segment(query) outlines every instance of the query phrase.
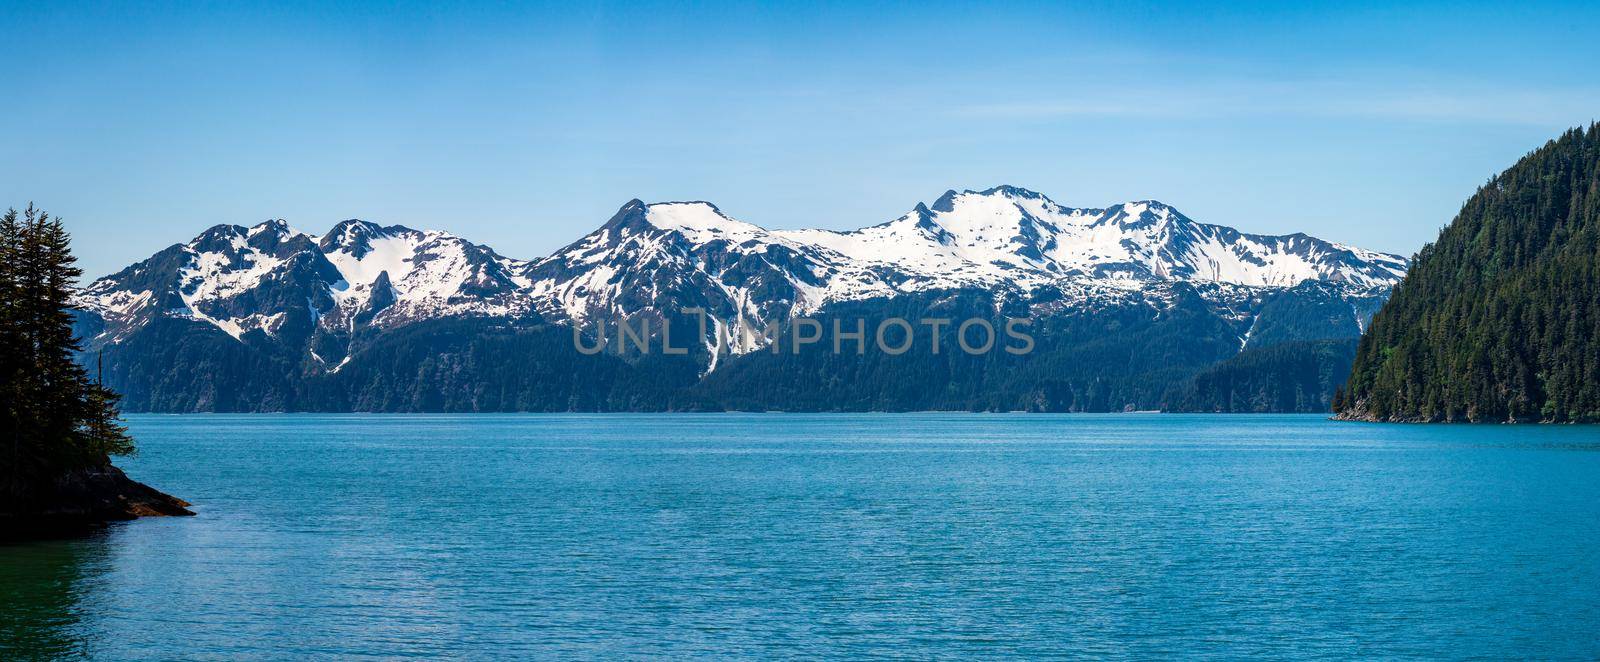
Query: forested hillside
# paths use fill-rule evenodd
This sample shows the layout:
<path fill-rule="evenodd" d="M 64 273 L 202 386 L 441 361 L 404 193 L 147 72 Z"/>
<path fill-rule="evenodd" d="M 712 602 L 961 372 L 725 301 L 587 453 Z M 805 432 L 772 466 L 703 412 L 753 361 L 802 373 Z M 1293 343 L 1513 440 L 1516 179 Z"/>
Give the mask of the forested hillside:
<path fill-rule="evenodd" d="M 1511 421 L 1600 422 L 1600 253 L 1600 124 L 1585 129 L 1574 129 L 1528 155 L 1478 190 L 1434 243 L 1423 249 L 1360 343 L 1347 390 L 1336 400 L 1335 407 L 1344 418 L 1393 421 Z"/>
<path fill-rule="evenodd" d="M 1196 375 L 1180 393 L 1169 399 L 1168 410 L 1180 412 L 1235 413 L 1312 413 L 1329 411 L 1333 395 L 1350 372 L 1357 340 L 1341 339 L 1299 341 L 1248 349 Z"/>

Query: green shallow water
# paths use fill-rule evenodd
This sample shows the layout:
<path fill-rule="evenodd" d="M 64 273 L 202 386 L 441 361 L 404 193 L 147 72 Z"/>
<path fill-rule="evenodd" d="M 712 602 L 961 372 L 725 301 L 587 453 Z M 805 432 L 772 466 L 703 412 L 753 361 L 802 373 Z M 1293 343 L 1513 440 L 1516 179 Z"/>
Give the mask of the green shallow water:
<path fill-rule="evenodd" d="M 142 454 L 121 463 L 134 477 L 195 502 L 198 518 L 136 520 L 79 540 L 0 546 L 0 657 L 84 657 L 100 659 L 375 657 L 896 657 L 1082 655 L 1108 657 L 1600 657 L 1600 429 L 1592 427 L 1406 426 L 1335 423 L 1318 416 L 1030 415 L 775 415 L 258 416 L 131 416 Z"/>

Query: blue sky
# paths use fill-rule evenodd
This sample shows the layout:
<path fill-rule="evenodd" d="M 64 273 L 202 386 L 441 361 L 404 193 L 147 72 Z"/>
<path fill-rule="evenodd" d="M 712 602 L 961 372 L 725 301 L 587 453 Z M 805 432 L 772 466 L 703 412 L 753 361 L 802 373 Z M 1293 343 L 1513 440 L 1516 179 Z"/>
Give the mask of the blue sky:
<path fill-rule="evenodd" d="M 1600 42 L 1597 4 L 1289 4 L 1089 3 L 995 6 L 921 3 L 621 4 L 316 3 L 0 4 L 0 78 L 9 97 L 0 107 L 0 205 L 36 202 L 67 219 L 88 275 L 102 275 L 217 223 L 251 224 L 275 216 L 316 233 L 347 217 L 449 230 L 522 259 L 542 256 L 599 225 L 627 200 L 710 199 L 734 217 L 773 227 L 851 228 L 886 221 L 946 190 L 1014 183 L 1075 207 L 1160 199 L 1199 220 L 1267 233 L 1306 232 L 1337 241 L 1409 254 L 1433 237 L 1481 182 L 1564 129 L 1600 118 Z"/>

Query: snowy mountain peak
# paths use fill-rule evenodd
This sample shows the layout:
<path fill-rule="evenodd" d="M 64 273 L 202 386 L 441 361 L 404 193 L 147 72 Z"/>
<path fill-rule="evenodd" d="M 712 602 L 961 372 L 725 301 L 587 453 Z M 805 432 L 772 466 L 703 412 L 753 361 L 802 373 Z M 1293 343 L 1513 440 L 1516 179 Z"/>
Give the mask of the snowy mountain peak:
<path fill-rule="evenodd" d="M 1022 199 L 1043 199 L 1046 197 L 1037 192 L 1027 189 L 1006 184 L 1002 184 L 977 193 L 984 196 L 999 195 Z"/>
<path fill-rule="evenodd" d="M 1004 185 L 978 191 L 947 191 L 930 206 L 919 202 L 901 218 L 854 230 L 771 230 L 731 217 L 710 202 L 627 202 L 603 226 L 546 258 L 530 262 L 512 259 L 447 233 L 345 219 L 320 237 L 300 233 L 279 218 L 248 227 L 220 225 L 88 286 L 80 302 L 107 320 L 106 333 L 114 336 L 156 317 L 183 317 L 211 323 L 236 338 L 258 331 L 274 337 L 306 338 L 316 330 L 348 334 L 365 325 L 383 327 L 453 315 L 513 317 L 535 313 L 554 319 L 584 320 L 594 315 L 701 306 L 720 319 L 758 323 L 785 315 L 813 311 L 829 303 L 975 287 L 1019 296 L 1044 287 L 1086 300 L 1184 281 L 1236 288 L 1288 288 L 1309 280 L 1366 290 L 1394 285 L 1408 266 L 1404 258 L 1326 242 L 1303 234 L 1267 237 L 1193 221 L 1168 205 L 1148 199 L 1100 208 L 1068 208 L 1028 189 Z"/>
<path fill-rule="evenodd" d="M 651 225 L 660 229 L 678 231 L 694 241 L 702 241 L 723 236 L 735 236 L 743 238 L 766 233 L 764 229 L 754 225 L 732 219 L 711 203 L 700 201 L 651 203 L 645 215 Z"/>
<path fill-rule="evenodd" d="M 354 218 L 340 223 L 320 238 L 300 232 L 276 218 L 248 228 L 235 225 L 216 225 L 185 244 L 175 245 L 120 272 L 89 284 L 79 303 L 108 321 L 107 333 L 120 334 L 160 316 L 187 318 L 211 323 L 237 339 L 256 330 L 275 337 L 285 333 L 304 338 L 316 328 L 332 325 L 349 329 L 357 313 L 364 314 L 363 322 L 384 323 L 471 312 L 500 314 L 511 311 L 513 294 L 527 287 L 514 274 L 526 266 L 443 232 L 421 232 L 401 226 L 384 227 Z"/>
<path fill-rule="evenodd" d="M 336 224 L 326 233 L 322 237 L 319 243 L 324 246 L 349 246 L 371 237 L 384 234 L 384 228 L 375 223 L 359 219 L 347 219 Z"/>
<path fill-rule="evenodd" d="M 1054 212 L 1071 211 L 1042 194 L 1025 188 L 1004 184 L 981 190 L 973 190 L 969 189 L 958 192 L 954 190 L 948 190 L 936 200 L 932 207 L 935 212 L 952 212 L 960 202 L 987 204 L 993 206 L 1014 205 L 1023 210 L 1049 210 Z"/>
<path fill-rule="evenodd" d="M 1113 205 L 1104 210 L 1100 216 L 1095 220 L 1096 224 L 1116 226 L 1124 232 L 1133 232 L 1146 231 L 1146 234 L 1154 235 L 1171 229 L 1175 226 L 1184 226 L 1193 222 L 1171 207 L 1155 201 L 1138 201 Z"/>
<path fill-rule="evenodd" d="M 281 236 L 291 235 L 296 233 L 284 219 L 268 219 L 257 224 L 249 228 L 248 235 L 253 236 L 263 233 L 272 233 Z"/>
<path fill-rule="evenodd" d="M 1268 238 L 1195 222 L 1164 203 L 1146 199 L 1100 209 L 1064 207 L 1035 191 L 1004 185 L 982 190 L 947 191 L 931 205 L 919 203 L 899 219 L 855 230 L 769 230 L 734 218 L 706 202 L 628 203 L 602 228 L 532 266 L 527 273 L 539 311 L 583 320 L 598 311 L 623 313 L 676 301 L 758 320 L 775 311 L 808 312 L 828 303 L 939 289 L 979 288 L 1026 291 L 1045 286 L 1081 292 L 1112 290 L 1130 291 L 1170 281 L 1212 282 L 1241 287 L 1289 287 L 1308 280 L 1335 282 L 1358 288 L 1387 287 L 1404 272 L 1405 259 L 1344 247 L 1299 235 Z"/>
<path fill-rule="evenodd" d="M 325 252 L 344 252 L 356 259 L 362 259 L 373 250 L 374 243 L 399 237 L 418 236 L 427 234 L 399 225 L 385 227 L 374 223 L 358 219 L 348 219 L 337 224 L 319 239 L 319 249 Z"/>

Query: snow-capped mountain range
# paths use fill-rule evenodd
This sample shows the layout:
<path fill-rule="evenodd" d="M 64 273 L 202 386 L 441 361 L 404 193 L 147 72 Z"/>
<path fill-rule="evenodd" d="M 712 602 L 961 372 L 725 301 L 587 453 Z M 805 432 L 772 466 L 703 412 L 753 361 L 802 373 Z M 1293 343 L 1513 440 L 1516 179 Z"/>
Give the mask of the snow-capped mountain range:
<path fill-rule="evenodd" d="M 1407 269 L 1406 258 L 1328 242 L 1301 234 L 1267 237 L 1194 221 L 1162 202 L 1140 201 L 1099 208 L 1066 208 L 1037 193 L 1005 185 L 981 191 L 947 192 L 930 206 L 919 203 L 898 219 L 852 231 L 772 230 L 730 218 L 709 202 L 627 203 L 602 227 L 544 259 L 518 260 L 445 232 L 346 220 L 321 235 L 306 234 L 277 219 L 250 227 L 221 225 L 85 287 L 79 305 L 103 321 L 90 344 L 114 343 L 156 318 L 183 318 L 210 324 L 236 339 L 258 332 L 270 338 L 304 340 L 316 333 L 394 328 L 420 320 L 457 316 L 517 318 L 531 316 L 577 323 L 593 317 L 700 305 L 719 319 L 761 323 L 775 317 L 813 312 L 832 303 L 974 287 L 1016 298 L 1048 286 L 1066 294 L 1054 305 L 1070 305 L 1187 282 L 1226 296 L 1321 281 L 1351 292 L 1387 291 Z M 349 357 L 322 357 L 307 349 L 327 370 L 337 370 Z"/>

